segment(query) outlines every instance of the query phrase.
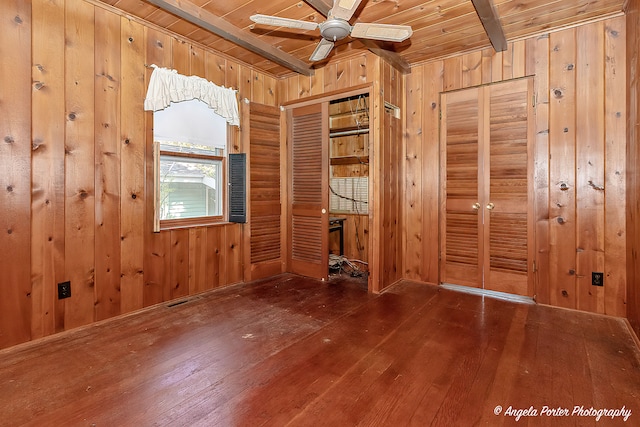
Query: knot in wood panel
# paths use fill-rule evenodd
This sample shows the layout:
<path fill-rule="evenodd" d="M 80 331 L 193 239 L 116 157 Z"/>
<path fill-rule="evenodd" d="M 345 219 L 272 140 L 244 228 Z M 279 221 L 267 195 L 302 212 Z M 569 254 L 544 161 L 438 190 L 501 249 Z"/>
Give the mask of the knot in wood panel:
<path fill-rule="evenodd" d="M 595 184 L 592 180 L 589 180 L 588 183 L 589 186 L 596 190 L 600 191 L 604 191 L 605 189 L 605 187 L 600 185 Z"/>

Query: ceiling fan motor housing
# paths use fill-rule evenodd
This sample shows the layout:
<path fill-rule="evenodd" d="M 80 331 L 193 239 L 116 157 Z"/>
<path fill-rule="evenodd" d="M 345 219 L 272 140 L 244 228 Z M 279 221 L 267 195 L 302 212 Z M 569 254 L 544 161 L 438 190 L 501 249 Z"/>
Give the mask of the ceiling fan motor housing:
<path fill-rule="evenodd" d="M 335 18 L 330 18 L 324 22 L 319 25 L 321 34 L 324 39 L 334 42 L 340 40 L 341 40 L 349 35 L 351 31 L 351 27 L 349 23 L 343 19 Z"/>

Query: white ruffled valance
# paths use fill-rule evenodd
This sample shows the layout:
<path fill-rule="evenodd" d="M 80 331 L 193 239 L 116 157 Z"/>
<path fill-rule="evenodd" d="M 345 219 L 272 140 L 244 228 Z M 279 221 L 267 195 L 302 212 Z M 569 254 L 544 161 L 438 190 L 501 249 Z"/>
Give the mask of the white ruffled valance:
<path fill-rule="evenodd" d="M 151 76 L 147 93 L 144 103 L 144 109 L 148 111 L 156 111 L 164 109 L 169 106 L 171 102 L 175 103 L 194 99 L 198 99 L 206 103 L 216 113 L 226 119 L 230 125 L 240 126 L 236 90 L 218 86 L 198 76 L 185 76 L 177 73 L 177 71 L 152 65 L 154 70 Z"/>

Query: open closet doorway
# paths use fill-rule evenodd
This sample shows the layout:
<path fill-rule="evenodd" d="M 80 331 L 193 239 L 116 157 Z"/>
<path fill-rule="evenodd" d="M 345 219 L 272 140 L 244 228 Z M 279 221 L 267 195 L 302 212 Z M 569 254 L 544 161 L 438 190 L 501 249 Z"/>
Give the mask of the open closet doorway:
<path fill-rule="evenodd" d="M 353 278 L 361 278 L 366 286 L 368 273 L 369 195 L 369 94 L 361 94 L 331 101 L 329 105 L 329 188 L 330 192 L 329 199 L 330 207 L 329 214 L 329 266 L 331 274 L 347 275 Z"/>

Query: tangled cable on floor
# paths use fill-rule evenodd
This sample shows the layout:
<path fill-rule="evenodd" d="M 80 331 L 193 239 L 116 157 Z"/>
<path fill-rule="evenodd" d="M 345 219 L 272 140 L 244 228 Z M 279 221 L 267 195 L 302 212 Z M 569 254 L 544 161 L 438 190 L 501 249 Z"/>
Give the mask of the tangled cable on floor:
<path fill-rule="evenodd" d="M 355 264 L 357 262 L 366 265 L 365 261 L 354 260 L 350 260 L 344 256 L 333 254 L 329 254 L 329 268 L 331 272 L 338 273 L 341 271 L 350 275 L 353 277 L 359 277 L 365 274 L 366 272 L 361 270 L 359 266 Z"/>

